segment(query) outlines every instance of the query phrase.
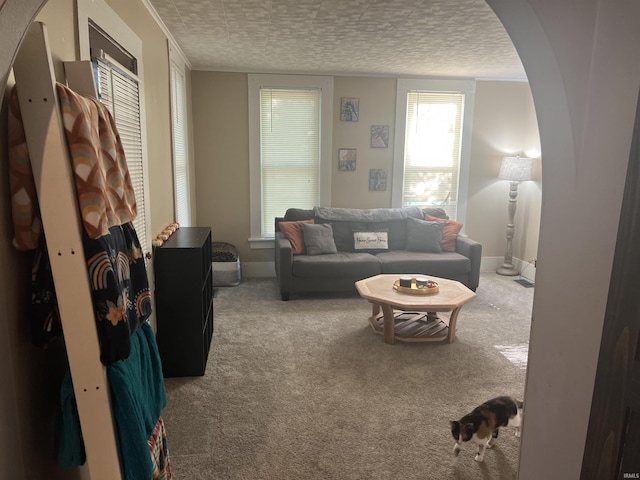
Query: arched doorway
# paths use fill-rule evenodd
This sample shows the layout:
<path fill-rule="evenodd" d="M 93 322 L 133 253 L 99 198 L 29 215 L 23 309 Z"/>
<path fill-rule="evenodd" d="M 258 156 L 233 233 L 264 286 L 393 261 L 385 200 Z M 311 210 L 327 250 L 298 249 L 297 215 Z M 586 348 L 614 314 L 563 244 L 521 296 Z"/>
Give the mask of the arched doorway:
<path fill-rule="evenodd" d="M 581 4 L 580 9 L 572 8 L 560 2 L 487 0 L 511 36 L 527 72 L 537 112 L 542 149 L 543 203 L 534 304 L 525 401 L 525 429 L 519 465 L 520 479 L 554 478 L 610 478 L 611 466 L 618 458 L 612 429 L 592 430 L 589 419 L 604 415 L 605 411 L 590 411 L 592 400 L 600 408 L 608 404 L 622 416 L 622 404 L 618 402 L 596 402 L 594 395 L 613 395 L 601 389 L 594 392 L 595 366 L 604 361 L 605 377 L 623 360 L 619 350 L 615 362 L 613 345 L 602 344 L 602 331 L 614 322 L 603 322 L 626 299 L 628 308 L 637 294 L 618 282 L 619 271 L 612 269 L 614 251 L 631 239 L 616 239 L 631 143 L 640 77 L 640 63 L 637 53 L 640 37 L 633 24 L 640 15 L 640 7 L 595 0 Z M 587 426 L 591 436 L 595 431 L 608 438 L 599 440 L 600 448 L 585 450 L 585 443 L 595 445 L 587 435 Z M 607 216 L 607 226 L 599 224 L 597 238 L 590 234 L 589 221 Z M 556 436 L 561 429 L 561 437 L 573 439 L 563 446 Z M 583 456 L 590 452 L 597 458 L 583 464 Z M 603 287 L 600 293 L 588 287 L 594 281 Z M 602 164 L 604 152 L 610 164 Z M 637 235 L 626 229 L 629 236 Z"/>

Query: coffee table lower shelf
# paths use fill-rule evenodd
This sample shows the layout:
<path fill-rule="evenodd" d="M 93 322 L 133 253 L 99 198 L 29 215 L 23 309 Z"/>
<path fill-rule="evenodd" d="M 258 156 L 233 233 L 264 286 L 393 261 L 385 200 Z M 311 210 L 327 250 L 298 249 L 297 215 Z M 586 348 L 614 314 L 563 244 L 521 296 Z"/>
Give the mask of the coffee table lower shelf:
<path fill-rule="evenodd" d="M 396 311 L 394 310 L 393 314 L 394 318 L 394 339 L 398 341 L 407 342 L 440 342 L 447 341 L 449 337 L 449 318 L 432 313 Z M 369 322 L 374 332 L 384 335 L 384 314 L 380 313 L 370 316 Z"/>

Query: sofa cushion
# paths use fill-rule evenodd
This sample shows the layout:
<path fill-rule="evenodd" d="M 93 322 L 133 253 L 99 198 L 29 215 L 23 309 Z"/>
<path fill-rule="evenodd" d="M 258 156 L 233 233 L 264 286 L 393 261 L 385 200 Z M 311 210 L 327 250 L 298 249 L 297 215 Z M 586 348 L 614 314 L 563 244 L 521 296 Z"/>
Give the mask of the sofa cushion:
<path fill-rule="evenodd" d="M 299 255 L 295 257 L 292 266 L 292 273 L 294 277 L 312 278 L 316 277 L 323 278 L 364 278 L 381 273 L 381 261 L 374 255 L 367 253 L 339 252 L 334 254 L 318 255 L 313 256 L 305 255 Z"/>
<path fill-rule="evenodd" d="M 437 217 L 443 219 L 449 219 L 449 218 L 444 209 L 440 207 L 425 207 L 422 209 L 423 215 L 424 216 L 429 215 L 435 217 Z"/>
<path fill-rule="evenodd" d="M 462 223 L 425 214 L 425 221 L 435 221 L 442 222 L 444 225 L 442 240 L 441 242 L 442 250 L 452 252 L 456 251 L 456 239 L 458 234 L 463 227 Z"/>
<path fill-rule="evenodd" d="M 301 223 L 306 250 L 308 255 L 316 255 L 336 253 L 337 251 L 333 236 L 333 231 L 331 225 L 327 224 L 317 224 Z"/>
<path fill-rule="evenodd" d="M 316 217 L 331 221 L 344 221 L 363 222 L 367 223 L 384 221 L 405 219 L 409 216 L 416 218 L 424 218 L 424 213 L 420 208 L 416 207 L 388 208 L 363 209 L 351 208 L 327 207 L 321 207 L 315 206 L 314 211 Z"/>
<path fill-rule="evenodd" d="M 314 207 L 315 223 L 328 223 L 333 226 L 334 238 L 338 251 L 354 251 L 353 230 L 360 230 L 375 231 L 388 230 L 388 245 L 390 249 L 406 249 L 406 219 L 410 217 L 424 219 L 424 212 L 418 207 L 360 209 L 325 207 Z"/>
<path fill-rule="evenodd" d="M 420 273 L 448 278 L 458 275 L 470 273 L 472 260 L 456 252 L 443 252 L 439 253 L 406 251 L 392 251 L 380 253 L 375 255 L 382 262 L 382 273 Z"/>
<path fill-rule="evenodd" d="M 306 250 L 304 240 L 301 223 L 314 223 L 313 219 L 308 220 L 290 221 L 284 221 L 278 223 L 280 229 L 290 242 L 292 247 L 292 255 L 305 254 Z"/>
<path fill-rule="evenodd" d="M 286 210 L 284 218 L 285 221 L 294 221 L 305 220 L 314 218 L 314 211 L 311 209 L 290 208 Z"/>
<path fill-rule="evenodd" d="M 443 232 L 444 224 L 440 222 L 430 222 L 413 218 L 407 218 L 407 235 L 406 250 L 418 252 L 427 252 L 438 253 L 442 252 L 441 244 Z"/>

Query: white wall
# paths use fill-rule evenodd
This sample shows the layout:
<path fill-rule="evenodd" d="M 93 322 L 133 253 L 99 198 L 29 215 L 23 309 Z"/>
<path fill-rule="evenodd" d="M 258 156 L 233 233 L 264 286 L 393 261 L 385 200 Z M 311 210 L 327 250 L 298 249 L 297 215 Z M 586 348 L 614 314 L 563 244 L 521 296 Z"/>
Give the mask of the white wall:
<path fill-rule="evenodd" d="M 610 276 L 640 80 L 640 30 L 637 25 L 640 14 L 640 2 L 599 0 L 565 1 L 530 0 L 522 3 L 509 0 L 487 0 L 505 25 L 521 57 L 529 79 L 536 107 L 542 147 L 542 215 L 525 405 L 525 419 L 521 448 L 519 480 L 578 479 L 580 475 Z M 593 288 L 593 279 L 599 279 L 598 288 Z"/>
<path fill-rule="evenodd" d="M 503 157 L 518 154 L 533 157 L 533 181 L 522 182 L 518 188 L 513 245 L 513 257 L 528 261 L 537 256 L 540 216 L 541 192 L 540 162 L 540 142 L 534 106 L 528 82 L 477 81 L 476 88 L 467 214 L 465 229 L 469 236 L 483 245 L 483 270 L 494 270 L 503 263 L 506 246 L 506 226 L 508 222 L 509 181 L 497 179 Z M 533 274 L 533 269 L 528 269 L 529 274 Z"/>

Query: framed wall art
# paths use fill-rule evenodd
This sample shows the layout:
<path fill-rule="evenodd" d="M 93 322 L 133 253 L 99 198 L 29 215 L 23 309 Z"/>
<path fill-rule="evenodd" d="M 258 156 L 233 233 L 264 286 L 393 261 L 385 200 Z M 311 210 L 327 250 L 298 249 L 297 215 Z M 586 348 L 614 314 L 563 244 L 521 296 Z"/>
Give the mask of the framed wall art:
<path fill-rule="evenodd" d="M 389 125 L 371 125 L 371 148 L 388 148 L 389 144 Z"/>
<path fill-rule="evenodd" d="M 357 122 L 359 117 L 359 98 L 347 97 L 342 97 L 341 99 L 340 120 L 348 122 Z"/>
<path fill-rule="evenodd" d="M 386 191 L 387 187 L 387 169 L 369 169 L 369 191 Z"/>
<path fill-rule="evenodd" d="M 339 159 L 338 168 L 339 171 L 355 171 L 356 167 L 357 149 L 351 148 L 343 148 L 339 150 L 338 161 Z"/>

